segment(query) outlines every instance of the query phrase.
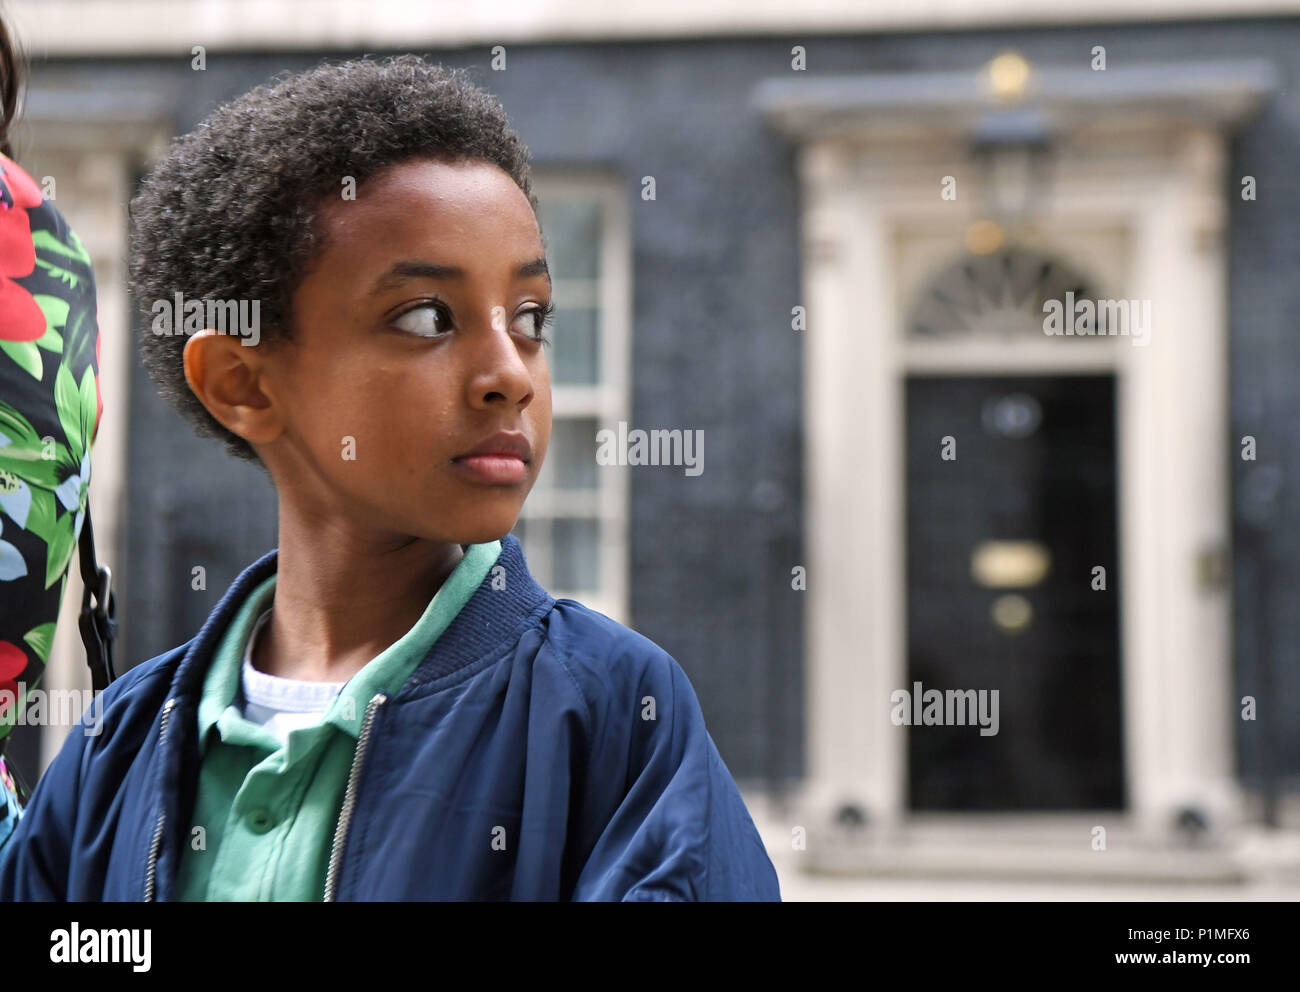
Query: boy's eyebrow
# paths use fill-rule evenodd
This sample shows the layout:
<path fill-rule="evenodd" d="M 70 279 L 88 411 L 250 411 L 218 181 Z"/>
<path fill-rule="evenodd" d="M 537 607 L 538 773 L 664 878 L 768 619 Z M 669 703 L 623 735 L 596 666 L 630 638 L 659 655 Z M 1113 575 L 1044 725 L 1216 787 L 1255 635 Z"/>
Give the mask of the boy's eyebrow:
<path fill-rule="evenodd" d="M 461 267 L 420 261 L 399 261 L 377 280 L 371 295 L 395 288 L 410 278 L 423 278 L 453 280 L 463 278 L 466 272 Z M 541 275 L 545 275 L 550 283 L 549 271 L 545 257 L 539 257 L 519 266 L 515 272 L 515 278 L 523 278 Z"/>

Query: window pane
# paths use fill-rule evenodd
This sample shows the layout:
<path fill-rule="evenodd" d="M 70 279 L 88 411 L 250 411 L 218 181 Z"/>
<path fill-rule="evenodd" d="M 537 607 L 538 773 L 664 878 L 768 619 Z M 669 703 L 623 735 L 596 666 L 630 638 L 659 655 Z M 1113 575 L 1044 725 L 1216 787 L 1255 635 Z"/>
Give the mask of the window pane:
<path fill-rule="evenodd" d="M 599 522 L 591 519 L 561 519 L 554 520 L 554 574 L 556 588 L 566 591 L 579 592 L 595 591 L 599 589 Z"/>
<path fill-rule="evenodd" d="M 519 539 L 522 552 L 529 570 L 537 582 L 547 589 L 553 585 L 553 572 L 551 562 L 551 528 L 549 520 L 536 518 L 529 520 L 521 517 L 511 532 Z"/>
<path fill-rule="evenodd" d="M 597 423 L 595 418 L 580 417 L 574 418 L 558 417 L 553 420 L 551 439 L 536 486 L 539 489 L 593 489 L 597 488 L 596 463 L 596 445 Z"/>
<path fill-rule="evenodd" d="M 598 277 L 598 261 L 600 238 L 600 206 L 598 202 L 584 199 L 556 197 L 548 199 L 539 197 L 539 213 L 551 279 L 594 279 Z"/>
<path fill-rule="evenodd" d="M 594 308 L 567 309 L 557 308 L 550 336 L 553 342 L 549 355 L 551 361 L 552 381 L 559 384 L 594 384 L 598 383 L 599 365 L 598 316 Z"/>

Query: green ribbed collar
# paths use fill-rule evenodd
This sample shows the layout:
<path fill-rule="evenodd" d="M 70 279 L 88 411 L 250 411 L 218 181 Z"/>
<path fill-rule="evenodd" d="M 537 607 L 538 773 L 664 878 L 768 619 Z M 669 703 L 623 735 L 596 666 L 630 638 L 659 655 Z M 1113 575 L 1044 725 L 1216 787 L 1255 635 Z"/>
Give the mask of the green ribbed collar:
<path fill-rule="evenodd" d="M 358 738 L 367 704 L 376 693 L 396 694 L 437 640 L 476 591 L 500 555 L 501 541 L 470 545 L 410 631 L 368 663 L 348 681 L 322 720 Z M 217 727 L 224 742 L 256 745 L 275 752 L 281 746 L 278 740 L 263 727 L 244 719 L 233 705 L 239 685 L 245 648 L 256 620 L 273 602 L 276 578 L 274 574 L 255 587 L 239 608 L 220 640 L 207 673 L 198 710 L 199 750 L 205 752 L 210 729 Z M 301 733 L 304 745 L 316 727 L 290 733 L 290 744 Z"/>

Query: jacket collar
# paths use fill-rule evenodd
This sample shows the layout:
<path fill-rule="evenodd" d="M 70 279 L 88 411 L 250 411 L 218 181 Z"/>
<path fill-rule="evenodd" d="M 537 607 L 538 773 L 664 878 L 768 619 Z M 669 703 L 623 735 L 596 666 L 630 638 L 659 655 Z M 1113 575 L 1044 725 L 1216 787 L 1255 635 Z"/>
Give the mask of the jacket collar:
<path fill-rule="evenodd" d="M 168 704 L 158 718 L 165 725 L 168 711 L 175 709 L 182 726 L 160 743 L 160 762 L 155 785 L 160 799 L 158 827 L 168 822 L 172 828 L 163 835 L 154 866 L 158 880 L 157 898 L 162 902 L 174 898 L 176 863 L 196 796 L 198 783 L 197 708 L 212 655 L 232 618 L 253 588 L 277 570 L 277 552 L 272 550 L 241 572 L 187 647 L 169 686 Z M 529 574 L 518 539 L 509 534 L 501 539 L 502 549 L 496 563 L 468 601 L 408 679 L 398 698 L 483 658 L 501 652 L 516 641 L 524 624 L 548 610 L 556 602 Z M 148 892 L 147 870 L 140 880 L 141 894 Z"/>
<path fill-rule="evenodd" d="M 514 642 L 521 624 L 542 607 L 549 608 L 555 601 L 529 572 L 518 540 L 512 533 L 503 536 L 500 556 L 484 580 L 408 679 L 404 690 L 437 680 Z M 211 658 L 232 619 L 252 590 L 277 570 L 278 550 L 272 550 L 244 569 L 218 603 L 188 647 L 171 682 L 169 697 L 196 709 Z"/>

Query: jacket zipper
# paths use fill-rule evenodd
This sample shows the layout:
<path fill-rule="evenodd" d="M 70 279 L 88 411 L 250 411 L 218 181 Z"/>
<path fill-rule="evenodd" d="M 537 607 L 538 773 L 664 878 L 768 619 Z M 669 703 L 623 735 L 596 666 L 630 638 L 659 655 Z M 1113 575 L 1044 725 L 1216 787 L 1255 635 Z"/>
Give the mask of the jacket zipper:
<path fill-rule="evenodd" d="M 356 794 L 365 753 L 369 743 L 372 726 L 377 710 L 388 698 L 386 694 L 378 693 L 370 701 L 367 707 L 350 770 L 340 816 L 332 843 L 323 901 L 335 901 L 342 856 L 356 801 Z"/>
<path fill-rule="evenodd" d="M 165 819 L 165 807 L 160 810 L 152 839 L 146 875 L 146 887 L 144 901 L 153 901 L 155 893 L 156 862 L 159 854 Z M 161 759 L 161 753 L 171 713 L 176 701 L 174 697 L 167 700 L 164 705 L 158 745 Z"/>

